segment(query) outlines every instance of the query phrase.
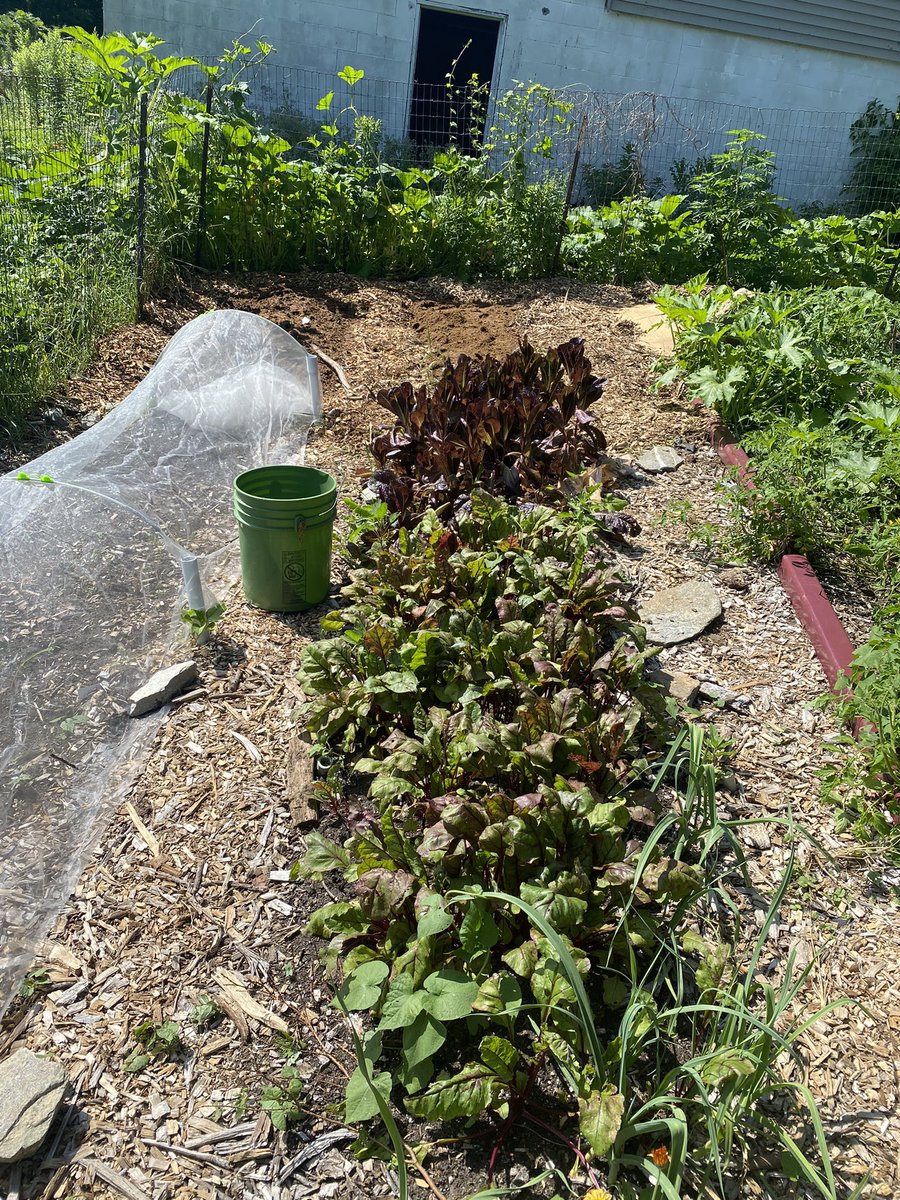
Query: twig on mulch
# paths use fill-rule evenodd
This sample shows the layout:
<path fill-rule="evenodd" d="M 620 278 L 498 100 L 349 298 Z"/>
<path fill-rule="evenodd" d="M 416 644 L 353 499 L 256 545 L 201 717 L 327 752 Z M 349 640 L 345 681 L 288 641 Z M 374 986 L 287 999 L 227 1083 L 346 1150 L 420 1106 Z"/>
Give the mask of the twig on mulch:
<path fill-rule="evenodd" d="M 340 381 L 341 385 L 348 394 L 352 393 L 347 377 L 342 367 L 334 360 L 327 355 L 316 344 L 310 343 L 311 348 L 316 355 L 332 369 Z"/>

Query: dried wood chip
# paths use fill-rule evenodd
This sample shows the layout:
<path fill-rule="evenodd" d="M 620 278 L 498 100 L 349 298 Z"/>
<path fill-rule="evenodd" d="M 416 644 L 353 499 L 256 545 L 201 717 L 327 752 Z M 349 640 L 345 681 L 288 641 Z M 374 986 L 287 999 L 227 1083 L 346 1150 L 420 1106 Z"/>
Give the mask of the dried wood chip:
<path fill-rule="evenodd" d="M 280 1016 L 266 1009 L 251 996 L 242 977 L 236 972 L 224 968 L 214 972 L 213 978 L 220 988 L 223 996 L 228 1003 L 241 1011 L 249 1018 L 279 1032 L 288 1033 L 290 1028 Z"/>
<path fill-rule="evenodd" d="M 253 761 L 258 763 L 262 761 L 262 754 L 256 745 L 246 736 L 235 730 L 229 730 L 231 736 L 237 740 L 244 748 Z"/>
<path fill-rule="evenodd" d="M 96 1158 L 89 1156 L 79 1160 L 80 1164 L 96 1177 L 108 1185 L 114 1190 L 129 1200 L 153 1200 L 148 1193 L 133 1183 L 124 1176 Z"/>
<path fill-rule="evenodd" d="M 292 819 L 296 825 L 305 825 L 318 821 L 319 809 L 314 789 L 314 778 L 313 761 L 309 749 L 309 742 L 296 732 L 290 739 L 288 744 L 286 764 L 286 784 L 285 793 Z"/>
<path fill-rule="evenodd" d="M 158 858 L 160 854 L 159 842 L 142 821 L 132 803 L 129 800 L 124 806 L 124 810 L 128 815 L 143 841 L 145 842 L 153 857 Z"/>

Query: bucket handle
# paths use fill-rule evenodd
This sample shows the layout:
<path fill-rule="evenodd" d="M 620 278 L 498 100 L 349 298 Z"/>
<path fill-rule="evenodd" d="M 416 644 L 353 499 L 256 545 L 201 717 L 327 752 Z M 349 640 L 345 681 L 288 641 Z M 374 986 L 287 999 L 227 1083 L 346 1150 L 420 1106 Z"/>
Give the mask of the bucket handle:
<path fill-rule="evenodd" d="M 337 510 L 337 503 L 336 499 L 334 504 L 327 512 L 307 520 L 303 515 L 298 515 L 295 522 L 295 530 L 298 540 L 302 541 L 304 534 L 307 529 L 316 527 L 327 522 L 333 521 Z"/>

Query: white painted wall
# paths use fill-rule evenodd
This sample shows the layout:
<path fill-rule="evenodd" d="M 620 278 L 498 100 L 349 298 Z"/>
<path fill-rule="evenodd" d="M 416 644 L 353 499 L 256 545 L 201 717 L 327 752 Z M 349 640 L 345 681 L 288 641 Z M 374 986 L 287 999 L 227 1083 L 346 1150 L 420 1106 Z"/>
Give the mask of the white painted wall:
<path fill-rule="evenodd" d="M 900 64 L 608 12 L 602 0 L 429 0 L 429 6 L 503 17 L 495 82 L 502 90 L 516 79 L 616 93 L 653 92 L 663 96 L 785 110 L 804 110 L 835 115 L 830 123 L 809 122 L 801 178 L 816 168 L 818 140 L 836 155 L 838 139 L 846 150 L 847 121 L 835 114 L 858 114 L 875 96 L 892 105 L 900 90 Z M 277 48 L 276 64 L 330 74 L 347 64 L 364 69 L 370 79 L 395 83 L 388 91 L 399 109 L 405 108 L 418 27 L 419 0 L 220 0 L 211 4 L 192 0 L 105 0 L 105 29 L 153 31 L 182 52 L 213 56 L 234 38 L 264 38 Z M 763 121 L 750 115 L 739 123 L 759 129 Z M 819 171 L 834 171 L 833 163 L 819 161 Z"/>

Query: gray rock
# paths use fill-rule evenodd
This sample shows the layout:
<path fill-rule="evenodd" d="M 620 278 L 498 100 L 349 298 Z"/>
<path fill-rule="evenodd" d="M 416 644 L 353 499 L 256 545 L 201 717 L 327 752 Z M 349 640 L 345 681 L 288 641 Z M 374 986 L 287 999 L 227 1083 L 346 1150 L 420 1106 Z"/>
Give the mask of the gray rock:
<path fill-rule="evenodd" d="M 641 468 L 649 473 L 657 473 L 675 470 L 682 464 L 684 460 L 673 447 L 661 445 L 654 445 L 637 459 L 637 463 Z"/>
<path fill-rule="evenodd" d="M 751 699 L 712 682 L 704 681 L 699 688 L 699 694 L 702 699 L 719 703 L 723 706 L 739 713 L 746 714 L 750 712 L 752 704 Z"/>
<path fill-rule="evenodd" d="M 696 637 L 722 613 L 721 603 L 714 589 L 708 584 L 697 581 L 692 581 L 655 593 L 640 609 L 641 619 L 646 628 L 648 643 L 665 646 L 690 640 Z"/>
<path fill-rule="evenodd" d="M 687 673 L 676 671 L 655 670 L 648 672 L 648 676 L 652 681 L 661 685 L 670 696 L 684 704 L 691 705 L 696 698 L 700 687 L 699 681 Z"/>
<path fill-rule="evenodd" d="M 163 705 L 189 683 L 194 682 L 198 677 L 198 670 L 194 660 L 187 660 L 159 670 L 140 688 L 129 697 L 129 717 L 139 717 Z"/>
<path fill-rule="evenodd" d="M 59 1063 L 51 1059 L 39 1057 L 24 1047 L 0 1063 L 0 1163 L 14 1162 L 29 1156 L 37 1150 L 46 1136 L 64 1095 L 68 1080 L 65 1071 Z"/>

